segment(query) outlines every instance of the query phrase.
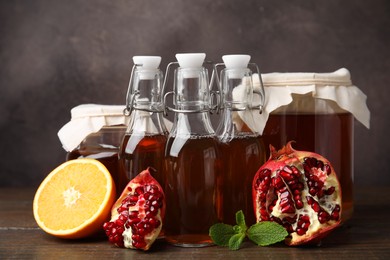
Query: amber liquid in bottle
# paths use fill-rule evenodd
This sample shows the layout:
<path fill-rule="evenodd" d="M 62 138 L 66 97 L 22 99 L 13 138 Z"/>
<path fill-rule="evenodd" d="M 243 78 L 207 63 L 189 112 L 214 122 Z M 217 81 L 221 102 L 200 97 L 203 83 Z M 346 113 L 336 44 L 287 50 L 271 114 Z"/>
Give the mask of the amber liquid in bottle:
<path fill-rule="evenodd" d="M 131 180 L 142 171 L 152 166 L 156 171 L 154 177 L 163 187 L 164 183 L 164 153 L 167 136 L 163 134 L 153 135 L 135 135 L 125 134 L 119 154 L 119 190 L 122 191 L 128 183 Z"/>
<path fill-rule="evenodd" d="M 220 144 L 220 148 L 222 156 L 223 172 L 223 223 L 232 225 L 236 225 L 235 213 L 242 209 L 245 216 L 246 222 L 248 226 L 254 224 L 256 221 L 253 208 L 252 191 L 252 184 L 254 176 L 260 167 L 265 161 L 265 150 L 260 136 L 250 135 L 236 136 L 230 142 Z"/>
<path fill-rule="evenodd" d="M 165 191 L 167 203 L 167 212 L 165 222 L 165 239 L 172 244 L 186 246 L 201 246 L 213 244 L 208 234 L 210 226 L 220 221 L 221 196 L 218 192 L 220 189 L 216 186 L 221 185 L 221 165 L 217 139 L 214 137 L 193 136 L 189 139 L 183 139 L 180 137 L 171 137 L 168 139 L 166 152 L 166 163 L 167 171 Z"/>
<path fill-rule="evenodd" d="M 279 149 L 291 140 L 295 140 L 293 147 L 298 150 L 313 151 L 324 156 L 332 163 L 340 182 L 342 190 L 342 220 L 346 220 L 350 219 L 353 213 L 353 125 L 354 119 L 352 114 L 346 113 L 338 114 L 289 114 L 285 115 L 273 114 L 270 115 L 263 133 L 263 137 L 266 148 L 270 144 Z"/>

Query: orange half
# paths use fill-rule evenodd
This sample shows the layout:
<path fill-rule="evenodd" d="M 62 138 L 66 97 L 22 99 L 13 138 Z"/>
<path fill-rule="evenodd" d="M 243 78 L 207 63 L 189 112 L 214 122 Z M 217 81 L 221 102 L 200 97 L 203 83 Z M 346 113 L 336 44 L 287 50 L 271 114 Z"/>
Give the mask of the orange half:
<path fill-rule="evenodd" d="M 63 163 L 51 172 L 43 181 L 40 185 L 34 197 L 33 208 L 34 217 L 38 225 L 46 232 L 52 235 L 63 238 L 81 238 L 89 236 L 101 230 L 104 222 L 109 220 L 111 207 L 115 200 L 115 188 L 112 177 L 106 167 L 98 161 L 93 159 L 77 159 Z"/>

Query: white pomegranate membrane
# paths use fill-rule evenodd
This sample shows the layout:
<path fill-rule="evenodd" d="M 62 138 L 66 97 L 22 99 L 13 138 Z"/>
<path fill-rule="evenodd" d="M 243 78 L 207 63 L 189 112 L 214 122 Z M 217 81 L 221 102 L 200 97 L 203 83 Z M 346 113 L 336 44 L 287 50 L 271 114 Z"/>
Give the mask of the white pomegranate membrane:
<path fill-rule="evenodd" d="M 294 150 L 291 146 L 290 142 L 278 152 L 271 146 L 271 157 L 259 170 L 256 175 L 253 182 L 253 193 L 255 213 L 257 221 L 274 221 L 284 226 L 290 235 L 286 242 L 288 245 L 297 245 L 317 242 L 333 229 L 340 224 L 341 208 L 341 189 L 335 172 L 329 161 L 320 155 L 314 153 Z"/>

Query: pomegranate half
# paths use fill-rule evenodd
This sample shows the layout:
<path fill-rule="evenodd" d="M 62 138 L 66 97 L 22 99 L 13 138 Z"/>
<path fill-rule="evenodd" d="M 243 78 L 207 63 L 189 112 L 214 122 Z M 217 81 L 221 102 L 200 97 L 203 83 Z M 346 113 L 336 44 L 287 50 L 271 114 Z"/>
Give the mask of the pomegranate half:
<path fill-rule="evenodd" d="M 341 188 L 335 172 L 329 161 L 321 155 L 310 152 L 294 150 L 290 141 L 287 145 L 277 152 L 274 147 L 270 146 L 271 155 L 268 161 L 259 169 L 254 178 L 252 187 L 254 208 L 257 222 L 264 221 L 274 221 L 284 226 L 289 234 L 285 242 L 289 245 L 297 245 L 317 243 L 326 235 L 340 224 L 341 209 Z"/>
<path fill-rule="evenodd" d="M 155 169 L 149 168 L 143 171 L 130 181 L 123 191 L 120 197 L 115 203 L 111 212 L 111 221 L 104 223 L 103 227 L 110 242 L 119 247 L 123 247 L 137 249 L 148 250 L 160 233 L 165 212 L 165 198 L 163 190 L 158 182 L 149 173 Z"/>

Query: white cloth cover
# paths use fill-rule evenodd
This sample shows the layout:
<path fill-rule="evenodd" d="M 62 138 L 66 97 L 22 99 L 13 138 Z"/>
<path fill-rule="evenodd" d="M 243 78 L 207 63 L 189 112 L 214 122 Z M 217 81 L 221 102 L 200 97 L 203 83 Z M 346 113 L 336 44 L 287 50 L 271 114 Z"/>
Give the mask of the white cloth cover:
<path fill-rule="evenodd" d="M 76 148 L 89 134 L 97 132 L 104 126 L 123 125 L 128 125 L 129 117 L 124 116 L 123 112 L 126 106 L 122 105 L 108 105 L 88 104 L 84 104 L 74 107 L 71 111 L 71 120 L 60 129 L 58 133 L 58 136 L 65 150 L 69 152 Z"/>
<path fill-rule="evenodd" d="M 282 106 L 290 104 L 293 100 L 292 94 L 302 95 L 311 93 L 314 98 L 332 100 L 336 102 L 338 106 L 354 115 L 354 117 L 366 127 L 369 128 L 370 122 L 370 112 L 366 104 L 366 95 L 357 87 L 352 84 L 350 74 L 347 69 L 343 68 L 331 73 L 274 73 L 262 74 L 262 78 L 265 94 L 265 101 L 263 113 L 259 114 L 257 110 L 252 111 L 255 125 L 249 125 L 249 120 L 245 120 L 242 113 L 238 113 L 243 121 L 247 123 L 250 128 L 262 134 L 270 113 Z M 261 88 L 258 75 L 254 74 L 252 78 L 253 85 L 255 90 Z M 234 100 L 240 100 L 240 97 L 245 95 L 241 95 L 238 87 L 234 94 Z M 260 104 L 260 98 L 258 95 L 254 95 L 252 104 Z M 249 81 L 243 81 L 244 84 Z M 243 92 L 245 88 L 241 88 Z"/>

